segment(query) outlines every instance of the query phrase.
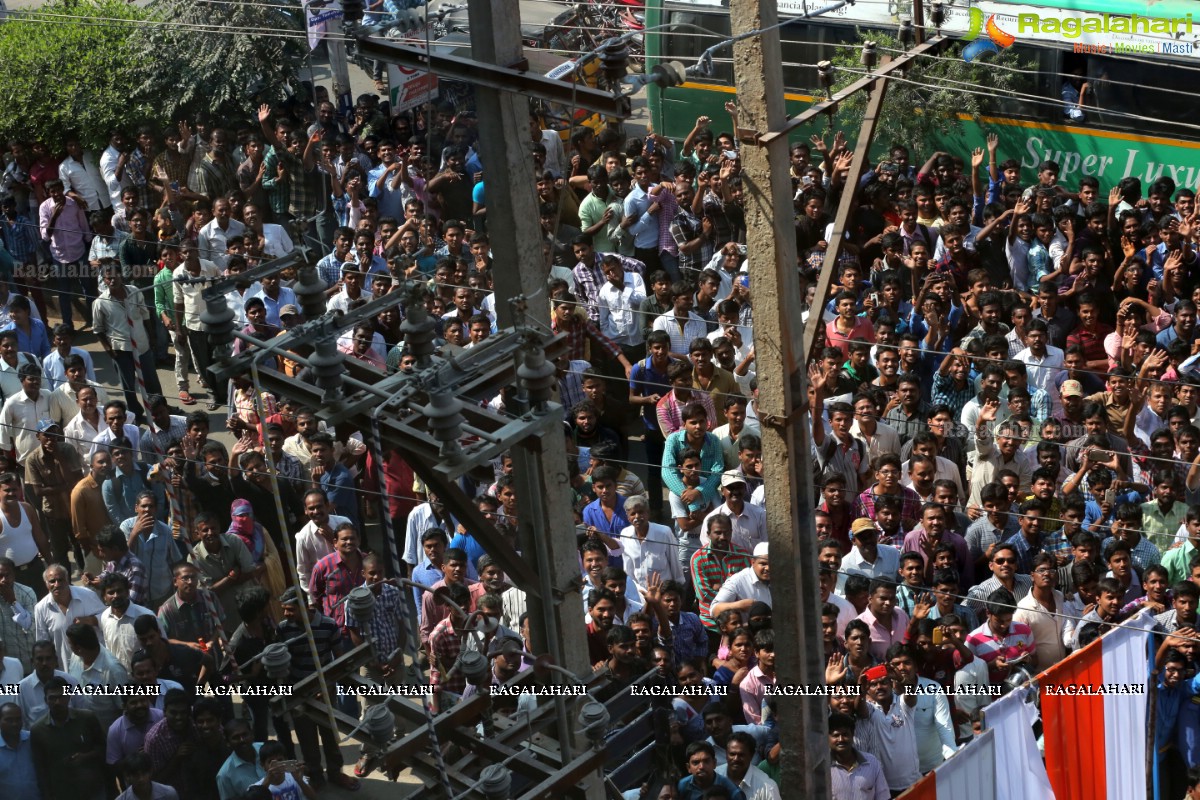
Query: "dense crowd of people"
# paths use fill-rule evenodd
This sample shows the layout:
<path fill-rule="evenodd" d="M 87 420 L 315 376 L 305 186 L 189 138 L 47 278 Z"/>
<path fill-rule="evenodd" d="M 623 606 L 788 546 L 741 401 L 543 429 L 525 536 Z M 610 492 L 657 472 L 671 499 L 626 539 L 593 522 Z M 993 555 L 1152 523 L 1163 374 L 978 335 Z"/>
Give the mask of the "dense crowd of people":
<path fill-rule="evenodd" d="M 247 376 L 213 385 L 202 288 L 228 277 L 227 301 L 253 350 L 302 321 L 291 267 L 251 285 L 237 275 L 308 244 L 332 310 L 348 311 L 417 279 L 444 357 L 480 345 L 497 329 L 492 265 L 485 184 L 474 116 L 446 105 L 395 115 L 365 95 L 345 121 L 319 92 L 315 106 L 260 107 L 253 121 L 114 131 L 98 158 L 75 137 L 10 144 L 0 188 L 0 658 L 0 795 L 33 798 L 299 798 L 330 784 L 351 790 L 374 767 L 369 746 L 348 775 L 335 737 L 303 715 L 276 716 L 263 696 L 234 705 L 203 687 L 275 685 L 255 658 L 271 642 L 288 642 L 293 681 L 316 672 L 306 623 L 322 664 L 369 639 L 376 649 L 365 673 L 377 683 L 428 682 L 438 711 L 478 690 L 456 666 L 466 647 L 486 652 L 497 684 L 531 668 L 525 593 L 509 583 L 494 556 L 395 453 L 385 453 L 382 486 L 359 433 L 321 424 L 316 411 L 256 390 Z M 989 700 L 1139 613 L 1154 613 L 1160 637 L 1156 733 L 1161 772 L 1181 794 L 1187 767 L 1200 765 L 1200 720 L 1192 696 L 1200 573 L 1200 395 L 1195 193 L 1169 180 L 1122 179 L 1105 198 L 1095 177 L 1065 187 L 1050 160 L 1030 174 L 989 140 L 963 157 L 936 151 L 919 167 L 896 145 L 863 175 L 829 298 L 813 296 L 852 156 L 841 134 L 791 148 L 803 315 L 820 314 L 822 337 L 809 364 L 813 482 L 827 683 L 862 689 L 830 699 L 831 779 L 836 799 L 895 797 L 973 738 Z M 557 372 L 577 530 L 579 550 L 588 659 L 618 689 L 654 670 L 659 684 L 684 687 L 672 704 L 669 748 L 677 776 L 658 786 L 628 787 L 630 797 L 778 800 L 779 745 L 772 692 L 776 681 L 765 501 L 762 466 L 752 308 L 752 296 L 737 142 L 702 116 L 683 142 L 579 126 L 561 135 L 530 115 L 531 188 L 538 194 L 553 329 L 568 338 Z M 412 373 L 416 359 L 403 342 L 404 303 L 343 335 L 338 348 L 383 373 Z M 484 517 L 514 543 L 519 511 L 511 458 L 497 460 L 494 481 L 463 481 Z M 179 404 L 195 406 L 194 386 L 237 441 L 230 448 L 210 436 L 211 413 L 173 409 L 156 371 L 173 362 Z M 386 513 L 416 590 L 390 584 L 386 543 L 367 539 Z M 365 584 L 377 598 L 369 624 L 346 612 L 345 598 Z M 404 659 L 410 598 L 419 616 L 417 660 Z M 284 354 L 264 351 L 261 364 L 301 378 L 307 374 Z M 79 685 L 156 688 L 154 694 L 73 694 Z M 463 633 L 471 615 L 496 621 L 485 639 Z M 109 359 L 120 386 L 97 382 L 98 359 Z M 338 710 L 358 716 L 358 698 L 343 695 Z M 488 402 L 503 414 L 507 391 Z"/>

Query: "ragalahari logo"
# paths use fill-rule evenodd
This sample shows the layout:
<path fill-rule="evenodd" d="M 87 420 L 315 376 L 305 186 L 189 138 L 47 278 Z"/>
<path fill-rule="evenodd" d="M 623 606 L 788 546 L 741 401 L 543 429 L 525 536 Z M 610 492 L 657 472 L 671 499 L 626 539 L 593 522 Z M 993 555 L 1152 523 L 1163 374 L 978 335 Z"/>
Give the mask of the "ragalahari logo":
<path fill-rule="evenodd" d="M 969 43 L 964 49 L 962 54 L 965 61 L 970 62 L 987 54 L 997 54 L 1003 49 L 1010 47 L 1015 41 L 1016 37 L 1000 29 L 997 25 L 995 15 L 985 18 L 983 13 L 978 7 L 971 7 L 969 11 L 970 25 L 967 34 L 962 38 Z M 979 39 L 980 33 L 986 33 L 986 39 Z"/>

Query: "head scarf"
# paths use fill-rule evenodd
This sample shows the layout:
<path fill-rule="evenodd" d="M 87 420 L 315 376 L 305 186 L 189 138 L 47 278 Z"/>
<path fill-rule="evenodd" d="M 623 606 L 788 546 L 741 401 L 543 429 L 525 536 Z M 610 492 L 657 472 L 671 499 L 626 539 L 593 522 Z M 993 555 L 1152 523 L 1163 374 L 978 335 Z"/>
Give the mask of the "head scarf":
<path fill-rule="evenodd" d="M 255 522 L 252 506 L 247 500 L 239 498 L 233 501 L 230 511 L 231 515 L 231 526 L 228 533 L 237 536 L 245 545 L 255 563 L 261 563 L 265 546 L 262 527 Z"/>

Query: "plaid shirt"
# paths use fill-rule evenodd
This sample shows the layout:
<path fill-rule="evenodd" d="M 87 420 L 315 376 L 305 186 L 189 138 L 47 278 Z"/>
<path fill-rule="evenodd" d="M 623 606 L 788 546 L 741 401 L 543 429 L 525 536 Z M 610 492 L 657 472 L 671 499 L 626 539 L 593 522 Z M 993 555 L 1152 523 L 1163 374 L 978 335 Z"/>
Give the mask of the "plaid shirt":
<path fill-rule="evenodd" d="M 38 238 L 36 234 L 37 224 L 30 221 L 26 215 L 18 214 L 14 220 L 10 221 L 6 218 L 0 218 L 0 234 L 7 248 L 15 261 L 21 264 L 28 263 L 36 256 Z"/>
<path fill-rule="evenodd" d="M 882 495 L 876 492 L 877 483 L 860 494 L 857 498 L 851 515 L 853 518 L 868 517 L 873 520 L 875 519 L 875 500 Z M 902 487 L 900 497 L 902 501 L 901 519 L 915 522 L 921 520 L 921 498 L 911 489 Z"/>
<path fill-rule="evenodd" d="M 317 263 L 316 268 L 321 279 L 326 283 L 328 287 L 332 287 L 338 283 L 342 278 L 342 274 L 343 266 L 345 262 L 337 257 L 336 253 L 330 253 L 320 259 Z"/>
<path fill-rule="evenodd" d="M 1056 557 L 1065 554 L 1071 557 L 1071 544 L 1061 532 L 1057 532 L 1043 536 L 1042 551 Z"/>
<path fill-rule="evenodd" d="M 673 191 L 661 191 L 653 198 L 660 205 L 660 212 L 658 216 L 659 228 L 659 250 L 667 252 L 673 255 L 678 255 L 677 241 L 672 230 L 674 220 L 680 210 Z"/>
<path fill-rule="evenodd" d="M 598 326 L 590 319 L 584 320 L 572 312 L 568 319 L 574 320 L 566 326 L 561 326 L 556 316 L 551 322 L 551 328 L 554 333 L 565 333 L 567 337 L 568 355 L 571 360 L 582 360 L 595 361 L 590 357 L 586 347 L 588 338 L 605 351 L 615 361 L 622 353 L 620 347 L 601 332 Z"/>
<path fill-rule="evenodd" d="M 197 588 L 197 599 L 189 604 L 181 601 L 177 593 L 171 595 L 163 604 L 159 610 L 158 617 L 159 623 L 167 638 L 189 642 L 206 641 L 212 639 L 216 631 L 216 627 L 209 609 L 209 604 L 215 609 L 218 617 L 223 619 L 224 615 L 218 600 L 208 589 Z"/>
<path fill-rule="evenodd" d="M 669 633 L 674 651 L 676 665 L 707 659 L 708 651 L 708 639 L 706 629 L 700 618 L 697 614 L 685 611 L 680 613 L 679 622 L 672 625 Z"/>
<path fill-rule="evenodd" d="M 724 561 L 708 546 L 703 547 L 691 556 L 690 567 L 693 585 L 699 605 L 700 619 L 706 628 L 713 631 L 717 630 L 716 622 L 710 612 L 711 604 L 720 588 L 729 577 L 741 570 L 751 566 L 751 554 L 732 543 L 730 547 L 731 552 L 727 554 Z"/>
<path fill-rule="evenodd" d="M 702 239 L 699 250 L 692 253 L 686 253 L 681 249 L 686 243 L 695 239 L 701 235 L 702 229 L 702 221 L 689 211 L 681 208 L 671 222 L 669 228 L 677 248 L 680 269 L 698 272 L 704 268 L 712 258 L 714 251 L 714 242 L 709 239 Z"/>
<path fill-rule="evenodd" d="M 305 167 L 303 159 L 277 147 L 271 147 L 264 158 L 265 170 L 262 185 L 267 192 L 272 208 L 276 215 L 283 216 L 289 213 L 295 216 L 302 216 L 309 213 L 317 207 L 316 196 L 309 179 L 313 172 Z M 284 182 L 280 182 L 277 175 L 278 167 L 282 164 L 287 173 Z"/>
<path fill-rule="evenodd" d="M 149 464 L 157 461 L 166 454 L 168 446 L 172 440 L 182 441 L 187 433 L 187 426 L 186 417 L 178 415 L 169 415 L 169 428 L 163 430 L 156 425 L 154 434 L 143 433 L 139 443 L 143 457 Z"/>
<path fill-rule="evenodd" d="M 382 661 L 400 647 L 400 631 L 405 623 L 406 607 L 401 591 L 393 585 L 381 584 L 381 590 L 376 599 L 368 626 L 368 632 L 374 643 L 377 656 Z M 352 615 L 345 618 L 345 628 L 350 629 L 359 629 L 359 624 Z"/>
<path fill-rule="evenodd" d="M 1033 568 L 1032 561 L 1035 556 L 1044 550 L 1042 540 L 1035 545 L 1029 543 L 1024 534 L 1018 533 L 1005 540 L 1005 544 L 1011 546 L 1015 549 L 1017 557 L 1017 572 L 1027 575 L 1031 573 Z"/>
<path fill-rule="evenodd" d="M 1141 536 L 1137 544 L 1131 548 L 1131 557 L 1135 565 L 1143 570 L 1161 563 L 1162 554 L 1154 544 L 1146 536 Z M 1115 537 L 1109 536 L 1102 540 L 1100 550 L 1102 554 L 1109 544 L 1115 541 Z"/>
<path fill-rule="evenodd" d="M 972 383 L 969 379 L 963 388 L 955 388 L 954 379 L 948 374 L 937 372 L 933 376 L 932 399 L 932 405 L 946 405 L 951 409 L 955 418 L 960 417 L 963 407 L 976 395 Z"/>
<path fill-rule="evenodd" d="M 345 609 L 345 604 L 340 602 L 348 595 L 351 590 L 363 583 L 361 560 L 357 568 L 351 569 L 344 563 L 339 552 L 335 551 L 319 560 L 313 568 L 309 578 L 309 597 L 315 602 L 320 602 L 322 612 L 333 619 L 340 628 L 347 628 Z"/>
<path fill-rule="evenodd" d="M 594 323 L 599 323 L 598 295 L 600 287 L 606 282 L 601 268 L 603 256 L 613 255 L 619 260 L 625 272 L 634 272 L 640 275 L 644 275 L 645 265 L 641 261 L 616 254 L 596 252 L 591 265 L 578 262 L 573 269 L 578 295 L 584 304 L 590 321 Z"/>
<path fill-rule="evenodd" d="M 451 677 L 444 677 L 456 663 L 461 651 L 460 633 L 453 628 L 452 621 L 449 617 L 440 621 L 431 632 L 428 643 L 430 662 L 430 685 L 439 689 L 461 694 L 466 689 L 466 679 L 461 670 Z"/>
<path fill-rule="evenodd" d="M 131 602 L 138 605 L 145 605 L 150 601 L 149 592 L 149 584 L 144 564 L 130 552 L 126 551 L 122 558 L 106 563 L 99 577 L 112 573 L 118 573 L 124 575 L 129 581 Z"/>
<path fill-rule="evenodd" d="M 0 637 L 6 644 L 8 653 L 21 662 L 24 673 L 32 672 L 32 646 L 36 638 L 32 615 L 38 599 L 32 588 L 20 583 L 13 582 L 14 603 L 10 604 L 0 596 Z M 16 614 L 15 607 L 18 603 L 30 616 L 27 628 L 18 625 L 14 618 Z"/>

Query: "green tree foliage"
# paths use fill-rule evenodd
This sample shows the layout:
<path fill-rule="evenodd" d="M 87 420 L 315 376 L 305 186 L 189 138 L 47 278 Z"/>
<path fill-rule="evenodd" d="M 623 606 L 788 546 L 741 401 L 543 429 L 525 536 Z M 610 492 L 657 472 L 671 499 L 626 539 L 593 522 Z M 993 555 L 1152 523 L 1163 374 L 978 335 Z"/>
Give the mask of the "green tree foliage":
<path fill-rule="evenodd" d="M 0 26 L 0 125 L 1 135 L 31 138 L 45 138 L 52 147 L 57 147 L 64 131 L 77 130 L 89 147 L 105 143 L 107 130 L 143 118 L 150 107 L 139 90 L 140 55 L 130 49 L 130 41 L 138 29 L 135 23 L 146 15 L 144 10 L 123 0 L 55 0 L 38 10 L 11 14 Z"/>
<path fill-rule="evenodd" d="M 927 158 L 929 148 L 922 146 L 936 135 L 943 141 L 962 132 L 962 115 L 976 120 L 984 114 L 1002 115 L 1021 111 L 1020 101 L 1003 97 L 1009 91 L 1032 93 L 1031 82 L 1036 73 L 1009 49 L 980 62 L 968 63 L 961 59 L 962 43 L 952 43 L 941 50 L 939 59 L 918 58 L 911 68 L 889 84 L 875 138 L 877 151 L 894 142 L 908 144 L 915 157 Z M 865 69 L 861 61 L 860 48 L 840 48 L 832 60 L 836 68 L 835 91 L 862 77 Z M 852 135 L 865 113 L 868 96 L 860 92 L 841 104 L 838 117 Z M 895 37 L 877 32 L 866 34 L 859 32 L 857 43 L 874 40 L 881 58 L 889 54 L 895 57 L 901 46 Z M 1023 73 L 996 67 L 1021 68 Z M 982 141 L 970 146 L 983 146 Z"/>
<path fill-rule="evenodd" d="M 285 98 L 285 87 L 293 85 L 308 49 L 298 2 L 294 14 L 262 2 L 197 2 L 193 0 L 156 0 L 147 8 L 152 21 L 159 23 L 142 26 L 129 45 L 138 53 L 144 86 L 153 99 L 157 117 L 168 120 L 203 111 L 218 120 L 244 119 L 259 102 L 277 103 Z"/>

